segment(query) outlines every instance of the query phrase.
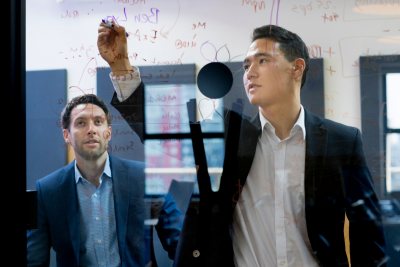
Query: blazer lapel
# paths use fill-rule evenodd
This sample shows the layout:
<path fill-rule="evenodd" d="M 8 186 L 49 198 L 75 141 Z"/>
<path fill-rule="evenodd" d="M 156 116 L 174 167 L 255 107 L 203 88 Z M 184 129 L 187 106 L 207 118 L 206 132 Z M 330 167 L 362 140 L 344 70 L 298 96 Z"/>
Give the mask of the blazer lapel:
<path fill-rule="evenodd" d="M 129 188 L 130 188 L 127 170 L 126 167 L 122 167 L 120 161 L 114 157 L 110 156 L 110 161 L 112 174 L 113 184 L 114 204 L 117 233 L 118 241 L 120 249 L 125 247 L 125 239 L 127 228 L 128 212 L 130 193 Z"/>
<path fill-rule="evenodd" d="M 233 203 L 233 209 L 236 204 L 239 198 L 242 189 L 246 181 L 247 176 L 250 170 L 254 157 L 259 137 L 261 133 L 261 124 L 258 113 L 254 118 L 250 120 L 246 118 L 243 118 L 241 127 L 240 132 L 240 137 L 238 153 L 238 162 L 241 162 L 236 167 L 238 171 L 237 177 L 235 177 L 235 188 L 232 199 Z"/>
<path fill-rule="evenodd" d="M 79 218 L 80 218 L 78 198 L 77 199 L 76 185 L 74 177 L 74 161 L 67 166 L 65 171 L 60 179 L 60 183 L 58 195 L 59 196 L 60 210 L 59 217 L 60 215 L 60 222 L 67 222 L 68 225 L 65 227 L 61 226 L 60 229 L 63 231 L 68 228 L 71 243 L 77 263 L 79 263 L 80 237 Z M 64 215 L 66 218 L 62 219 Z"/>
<path fill-rule="evenodd" d="M 318 169 L 324 169 L 326 157 L 327 147 L 327 132 L 322 120 L 314 115 L 305 110 L 306 143 L 305 171 L 305 193 L 306 207 L 314 205 L 316 187 L 317 181 L 320 177 L 318 174 Z"/>

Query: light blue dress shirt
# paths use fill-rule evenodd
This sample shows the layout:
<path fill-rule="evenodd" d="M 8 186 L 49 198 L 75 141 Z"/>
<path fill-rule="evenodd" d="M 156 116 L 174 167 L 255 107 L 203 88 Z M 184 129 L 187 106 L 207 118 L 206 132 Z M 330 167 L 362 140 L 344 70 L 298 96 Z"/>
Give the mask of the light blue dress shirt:
<path fill-rule="evenodd" d="M 77 191 L 80 210 L 80 266 L 98 266 L 117 267 L 121 266 L 121 262 L 119 254 L 114 207 L 113 184 L 109 158 L 108 156 L 102 176 L 100 178 L 100 185 L 97 187 L 83 177 L 80 172 L 75 161 L 75 179 L 77 186 Z"/>

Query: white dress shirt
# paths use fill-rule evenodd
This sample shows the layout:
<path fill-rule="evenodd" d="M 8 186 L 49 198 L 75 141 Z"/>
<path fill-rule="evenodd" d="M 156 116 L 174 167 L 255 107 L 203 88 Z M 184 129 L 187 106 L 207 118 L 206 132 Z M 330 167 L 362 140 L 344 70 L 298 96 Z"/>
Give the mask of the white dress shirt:
<path fill-rule="evenodd" d="M 133 68 L 133 72 L 124 75 L 118 76 L 115 75 L 111 72 L 109 75 L 115 91 L 117 95 L 118 100 L 122 102 L 125 100 L 137 89 L 141 82 L 140 72 L 138 68 L 136 66 L 132 66 Z"/>
<path fill-rule="evenodd" d="M 308 237 L 305 218 L 305 198 L 304 181 L 305 159 L 305 138 L 306 134 L 304 122 L 304 110 L 302 106 L 300 114 L 287 139 L 281 140 L 276 136 L 274 127 L 260 114 L 261 125 L 263 130 L 258 142 L 253 162 L 245 184 L 234 212 L 233 223 L 233 244 L 235 265 L 239 267 L 308 267 L 319 266 L 313 255 Z"/>

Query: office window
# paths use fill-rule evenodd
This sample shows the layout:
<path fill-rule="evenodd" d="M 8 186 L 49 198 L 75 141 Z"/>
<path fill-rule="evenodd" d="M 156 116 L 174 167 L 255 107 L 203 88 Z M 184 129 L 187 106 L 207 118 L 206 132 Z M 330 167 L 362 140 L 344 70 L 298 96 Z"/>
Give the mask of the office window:
<path fill-rule="evenodd" d="M 168 192 L 172 180 L 183 181 L 197 181 L 191 137 L 190 132 L 187 102 L 192 99 L 196 99 L 197 86 L 195 77 L 196 71 L 194 64 L 176 65 L 139 66 L 142 79 L 145 85 L 144 96 L 144 124 L 143 143 L 136 134 L 129 126 L 118 111 L 110 105 L 108 106 L 113 118 L 113 137 L 110 143 L 111 152 L 115 155 L 125 158 L 144 161 L 146 165 L 146 195 L 152 197 L 161 196 Z M 205 99 L 197 99 L 197 119 L 202 120 L 201 124 L 211 183 L 214 190 L 218 189 L 224 156 L 224 148 L 223 101 Z M 97 73 L 97 93 L 104 99 L 111 99 L 113 92 L 108 74 L 109 70 L 101 67 Z M 195 193 L 199 191 L 196 187 Z"/>
<path fill-rule="evenodd" d="M 386 115 L 386 129 L 385 133 L 386 137 L 386 188 L 388 193 L 395 192 L 400 192 L 400 106 L 398 103 L 400 99 L 400 73 L 388 73 L 386 76 Z"/>
<path fill-rule="evenodd" d="M 145 104 L 144 108 L 145 124 L 145 142 L 144 146 L 145 150 L 146 174 L 146 195 L 162 195 L 166 193 L 172 180 L 185 181 L 195 181 L 194 163 L 192 155 L 192 149 L 190 140 L 180 134 L 189 133 L 189 122 L 186 102 L 190 99 L 195 98 L 196 87 L 194 83 L 184 84 L 175 83 L 177 84 L 150 84 L 145 86 Z"/>
<path fill-rule="evenodd" d="M 400 98 L 400 55 L 388 55 L 384 56 L 366 56 L 360 57 L 360 71 L 362 128 L 362 132 L 364 141 L 364 149 L 369 167 L 372 175 L 377 193 L 381 199 L 390 198 L 400 198 L 400 107 L 398 103 Z"/>
<path fill-rule="evenodd" d="M 187 102 L 191 99 L 196 99 L 196 84 L 192 83 L 180 84 L 178 80 L 176 84 L 150 84 L 145 87 L 145 151 L 146 173 L 146 194 L 151 195 L 161 195 L 167 192 L 172 180 L 197 182 L 197 179 L 192 144 L 190 137 L 189 118 L 187 107 Z M 224 151 L 223 128 L 222 117 L 218 116 L 209 116 L 210 113 L 222 114 L 220 105 L 213 110 L 206 109 L 202 106 L 200 98 L 197 105 L 197 116 L 201 123 L 202 130 L 204 134 L 204 143 L 212 187 L 215 191 L 218 188 L 224 156 L 220 151 Z M 194 193 L 198 193 L 197 186 Z"/>
<path fill-rule="evenodd" d="M 194 84 L 158 84 L 154 85 L 147 85 L 145 93 L 145 123 L 146 134 L 186 133 L 189 133 L 189 122 L 187 112 L 186 102 L 190 99 L 195 98 L 195 92 L 196 88 Z"/>

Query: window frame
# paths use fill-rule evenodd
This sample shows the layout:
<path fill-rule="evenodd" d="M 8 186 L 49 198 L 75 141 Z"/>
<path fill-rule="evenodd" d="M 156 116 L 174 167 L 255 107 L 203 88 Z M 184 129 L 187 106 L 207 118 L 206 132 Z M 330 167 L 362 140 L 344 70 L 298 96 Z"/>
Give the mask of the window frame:
<path fill-rule="evenodd" d="M 359 60 L 360 65 L 360 86 L 361 108 L 361 118 L 364 149 L 366 158 L 373 180 L 378 197 L 383 198 L 393 197 L 394 198 L 400 198 L 400 191 L 391 192 L 387 192 L 386 185 L 386 134 L 390 132 L 387 127 L 386 90 L 386 74 L 391 73 L 396 73 L 400 72 L 400 55 L 379 55 L 377 56 L 361 56 Z"/>

